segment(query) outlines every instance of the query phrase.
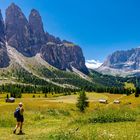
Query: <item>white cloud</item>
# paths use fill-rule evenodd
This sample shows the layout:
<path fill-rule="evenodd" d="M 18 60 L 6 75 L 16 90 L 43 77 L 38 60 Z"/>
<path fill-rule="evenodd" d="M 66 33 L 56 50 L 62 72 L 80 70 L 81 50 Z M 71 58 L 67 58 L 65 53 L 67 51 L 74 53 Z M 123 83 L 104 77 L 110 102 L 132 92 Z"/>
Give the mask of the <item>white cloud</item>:
<path fill-rule="evenodd" d="M 98 61 L 94 60 L 86 60 L 86 64 L 87 68 L 91 69 L 95 69 L 101 66 L 103 64 L 101 62 L 97 60 Z"/>

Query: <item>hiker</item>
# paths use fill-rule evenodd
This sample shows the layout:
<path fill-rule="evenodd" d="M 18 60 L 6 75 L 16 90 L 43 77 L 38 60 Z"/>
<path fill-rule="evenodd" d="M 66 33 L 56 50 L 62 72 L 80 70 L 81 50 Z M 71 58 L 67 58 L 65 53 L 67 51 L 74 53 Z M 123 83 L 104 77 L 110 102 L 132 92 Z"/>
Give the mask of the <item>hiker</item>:
<path fill-rule="evenodd" d="M 24 120 L 23 113 L 24 111 L 22 102 L 20 102 L 19 105 L 18 109 L 17 107 L 16 110 L 14 113 L 14 117 L 16 118 L 17 122 L 16 126 L 13 132 L 15 135 L 17 128 L 18 130 L 18 126 L 20 129 L 19 134 L 23 134 L 22 129 L 23 124 Z"/>

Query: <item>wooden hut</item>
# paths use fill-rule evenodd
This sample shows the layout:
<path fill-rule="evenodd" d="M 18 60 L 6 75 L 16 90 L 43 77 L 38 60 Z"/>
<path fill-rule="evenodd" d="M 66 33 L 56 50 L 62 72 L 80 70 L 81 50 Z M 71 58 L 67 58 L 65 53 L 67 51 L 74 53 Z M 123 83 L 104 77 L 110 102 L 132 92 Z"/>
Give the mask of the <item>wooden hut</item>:
<path fill-rule="evenodd" d="M 116 104 L 120 104 L 120 100 L 114 100 L 114 102 L 112 103 Z"/>
<path fill-rule="evenodd" d="M 5 101 L 9 103 L 14 103 L 15 102 L 15 98 L 11 97 L 9 99 L 8 97 Z"/>
<path fill-rule="evenodd" d="M 107 99 L 99 99 L 99 103 L 107 104 L 108 103 Z"/>

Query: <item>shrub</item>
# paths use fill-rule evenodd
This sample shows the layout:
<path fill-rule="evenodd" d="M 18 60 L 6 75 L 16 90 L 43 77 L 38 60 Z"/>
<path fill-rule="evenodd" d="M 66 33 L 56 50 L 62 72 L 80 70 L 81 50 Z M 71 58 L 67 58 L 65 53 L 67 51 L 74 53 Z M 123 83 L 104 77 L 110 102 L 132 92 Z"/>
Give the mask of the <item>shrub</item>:
<path fill-rule="evenodd" d="M 133 111 L 129 110 L 125 110 L 113 109 L 103 109 L 105 110 L 96 111 L 90 119 L 89 117 L 89 122 L 92 123 L 105 123 L 120 122 L 131 121 L 135 121 L 136 119 L 136 115 Z"/>
<path fill-rule="evenodd" d="M 48 109 L 47 112 L 49 115 L 54 116 L 58 115 L 58 112 L 54 109 Z"/>
<path fill-rule="evenodd" d="M 34 117 L 34 121 L 39 121 L 45 119 L 45 116 L 42 114 L 38 112 L 37 112 Z"/>
<path fill-rule="evenodd" d="M 62 110 L 58 110 L 60 114 L 64 115 L 65 116 L 69 116 L 70 114 L 70 112 L 68 111 Z"/>
<path fill-rule="evenodd" d="M 61 109 L 62 110 L 56 109 L 48 109 L 47 112 L 49 115 L 54 116 L 61 115 L 65 116 L 69 116 L 70 114 L 70 112 L 68 111 L 63 110 Z"/>
<path fill-rule="evenodd" d="M 83 140 L 82 136 L 78 134 L 77 129 L 69 131 L 61 131 L 54 134 L 50 134 L 49 137 L 50 140 Z"/>

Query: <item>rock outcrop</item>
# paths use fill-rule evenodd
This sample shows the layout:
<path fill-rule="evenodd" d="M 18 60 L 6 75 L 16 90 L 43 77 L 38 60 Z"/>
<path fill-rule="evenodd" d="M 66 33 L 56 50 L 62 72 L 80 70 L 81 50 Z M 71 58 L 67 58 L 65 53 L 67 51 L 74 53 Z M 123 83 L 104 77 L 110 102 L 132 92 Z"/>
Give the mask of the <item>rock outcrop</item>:
<path fill-rule="evenodd" d="M 72 67 L 73 67 L 87 74 L 88 72 L 88 71 L 85 65 L 85 59 L 84 59 L 82 51 L 80 47 L 73 44 L 57 44 L 50 42 L 49 41 L 46 45 L 42 46 L 41 53 L 42 58 L 52 65 L 58 68 L 59 69 L 63 70 L 70 69 L 71 71 Z"/>
<path fill-rule="evenodd" d="M 8 57 L 6 47 L 5 44 L 6 46 L 5 39 L 5 30 L 3 18 L 0 10 L 0 68 L 3 68 L 8 66 L 9 64 L 9 60 L 10 62 L 9 55 Z"/>
<path fill-rule="evenodd" d="M 39 52 L 40 49 L 43 43 L 44 45 L 46 42 L 46 37 L 43 27 L 43 23 L 40 15 L 38 11 L 34 9 L 32 10 L 31 11 L 31 12 L 29 16 L 29 23 L 31 30 L 31 35 L 32 45 L 31 43 L 32 47 L 32 51 L 34 52 L 35 55 L 38 51 Z"/>
<path fill-rule="evenodd" d="M 140 48 L 135 48 L 137 49 L 134 49 L 126 51 L 118 51 L 109 56 L 102 66 L 110 67 L 111 68 L 125 70 L 136 70 L 140 69 Z"/>
<path fill-rule="evenodd" d="M 7 41 L 9 45 L 15 48 L 20 52 L 26 56 L 31 56 L 32 54 L 31 49 L 30 42 L 33 42 L 29 39 L 31 39 L 30 31 L 30 27 L 28 22 L 25 16 L 22 12 L 20 8 L 16 5 L 13 2 L 6 10 L 6 17 L 5 21 L 6 29 L 6 35 Z"/>
<path fill-rule="evenodd" d="M 103 73 L 110 74 L 108 73 L 113 73 L 115 76 L 115 74 L 120 75 L 129 75 L 134 74 L 138 72 L 140 72 L 140 48 L 137 48 L 133 49 L 125 51 L 117 51 L 110 55 L 100 68 L 97 70 Z"/>
<path fill-rule="evenodd" d="M 60 38 L 54 36 L 49 34 L 49 33 L 44 31 L 43 24 L 41 17 L 38 11 L 34 9 L 31 12 L 29 16 L 29 22 L 19 7 L 13 3 L 7 8 L 6 13 L 5 26 L 5 30 L 0 30 L 0 33 L 3 32 L 2 34 L 5 38 L 6 35 L 6 40 L 8 44 L 12 47 L 16 48 L 19 52 L 28 57 L 30 57 L 34 56 L 38 53 L 40 53 L 42 58 L 50 64 L 59 69 L 64 70 L 68 69 L 72 70 L 72 66 L 79 70 L 87 74 L 88 70 L 85 65 L 85 60 L 82 51 L 80 47 L 70 42 L 66 41 L 61 41 Z M 5 25 L 3 24 L 2 23 L 1 27 Z"/>
<path fill-rule="evenodd" d="M 5 30 L 3 18 L 0 10 L 0 42 L 1 44 L 5 44 Z"/>

